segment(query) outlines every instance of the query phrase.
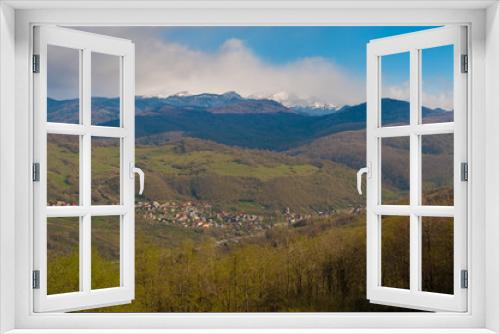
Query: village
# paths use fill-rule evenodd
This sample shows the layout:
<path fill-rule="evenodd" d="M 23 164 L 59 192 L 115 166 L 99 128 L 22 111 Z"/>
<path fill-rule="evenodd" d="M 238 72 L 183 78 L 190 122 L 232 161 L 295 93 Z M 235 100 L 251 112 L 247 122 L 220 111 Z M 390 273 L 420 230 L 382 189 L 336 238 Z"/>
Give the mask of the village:
<path fill-rule="evenodd" d="M 157 224 L 174 225 L 186 228 L 204 230 L 219 229 L 238 231 L 247 233 L 260 231 L 268 229 L 280 224 L 286 224 L 290 225 L 303 224 L 314 217 L 327 217 L 335 214 L 335 210 L 325 211 L 321 211 L 313 215 L 307 214 L 295 213 L 289 207 L 272 215 L 265 215 L 251 214 L 239 211 L 228 211 L 215 209 L 213 205 L 205 202 L 183 201 L 167 201 L 163 202 L 153 201 L 146 202 L 138 202 L 136 205 L 138 215 L 141 215 L 145 222 L 149 224 Z"/>
<path fill-rule="evenodd" d="M 145 224 L 175 226 L 198 231 L 203 231 L 219 233 L 220 231 L 224 235 L 241 236 L 251 234 L 270 229 L 277 226 L 291 226 L 296 227 L 306 225 L 316 218 L 328 218 L 341 213 L 354 214 L 358 214 L 360 209 L 356 208 L 335 209 L 316 211 L 313 213 L 298 213 L 289 208 L 267 214 L 253 214 L 235 210 L 228 210 L 218 209 L 208 202 L 196 201 L 181 201 L 171 200 L 169 201 L 140 201 L 136 203 L 136 217 L 141 219 Z M 48 206 L 74 206 L 78 204 L 64 201 L 49 201 Z"/>

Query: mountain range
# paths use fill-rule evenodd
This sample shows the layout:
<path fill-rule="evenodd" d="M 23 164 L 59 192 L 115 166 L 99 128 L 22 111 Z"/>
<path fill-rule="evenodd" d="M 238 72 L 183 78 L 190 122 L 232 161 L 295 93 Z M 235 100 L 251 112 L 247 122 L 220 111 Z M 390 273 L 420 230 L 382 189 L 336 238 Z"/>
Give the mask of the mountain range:
<path fill-rule="evenodd" d="M 165 98 L 155 97 L 136 97 L 136 137 L 139 142 L 160 144 L 164 141 L 166 133 L 180 133 L 185 136 L 193 137 L 239 147 L 282 151 L 306 144 L 321 137 L 344 131 L 357 130 L 366 128 L 366 103 L 355 105 L 318 113 L 316 108 L 300 107 L 300 110 L 285 106 L 273 100 L 245 98 L 234 92 L 222 94 L 205 94 L 182 96 L 176 95 Z M 119 123 L 119 99 L 115 98 L 93 97 L 92 102 L 92 124 L 116 127 Z M 48 98 L 48 120 L 52 122 L 63 122 L 76 123 L 78 119 L 78 100 L 56 100 Z M 382 120 L 384 125 L 409 123 L 409 102 L 386 98 L 381 101 L 383 113 Z M 423 116 L 434 121 L 452 121 L 453 112 L 422 107 Z"/>

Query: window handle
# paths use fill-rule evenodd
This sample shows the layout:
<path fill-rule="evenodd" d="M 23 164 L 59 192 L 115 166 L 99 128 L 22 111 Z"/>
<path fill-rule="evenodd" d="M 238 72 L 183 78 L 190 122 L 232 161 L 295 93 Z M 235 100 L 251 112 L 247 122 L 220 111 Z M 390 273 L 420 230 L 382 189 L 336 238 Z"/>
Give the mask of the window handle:
<path fill-rule="evenodd" d="M 134 163 L 130 163 L 130 177 L 133 178 L 134 178 L 135 174 L 138 174 L 139 176 L 139 185 L 140 183 L 139 195 L 142 195 L 144 190 L 144 183 L 145 175 L 142 169 L 135 167 Z"/>
<path fill-rule="evenodd" d="M 363 194 L 362 189 L 362 175 L 366 173 L 368 178 L 369 176 L 370 178 L 370 169 L 369 165 L 371 164 L 368 164 L 368 167 L 364 167 L 358 170 L 357 175 L 357 189 L 359 194 L 361 195 Z"/>

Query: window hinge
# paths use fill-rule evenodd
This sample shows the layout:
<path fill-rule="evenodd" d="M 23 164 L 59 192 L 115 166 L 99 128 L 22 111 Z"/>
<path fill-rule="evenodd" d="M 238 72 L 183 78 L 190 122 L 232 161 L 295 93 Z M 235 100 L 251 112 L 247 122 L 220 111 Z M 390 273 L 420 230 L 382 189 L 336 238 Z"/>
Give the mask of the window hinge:
<path fill-rule="evenodd" d="M 468 164 L 467 162 L 463 162 L 462 164 L 461 162 L 461 181 L 468 181 L 468 176 L 469 172 L 468 169 Z"/>
<path fill-rule="evenodd" d="M 36 182 L 40 181 L 40 164 L 38 163 L 33 163 L 32 171 L 33 181 Z"/>
<path fill-rule="evenodd" d="M 32 277 L 32 288 L 35 289 L 40 289 L 40 271 L 38 270 L 33 270 Z"/>
<path fill-rule="evenodd" d="M 461 56 L 461 72 L 464 73 L 468 73 L 468 55 L 465 54 Z"/>
<path fill-rule="evenodd" d="M 468 270 L 461 270 L 461 288 L 463 289 L 467 289 L 468 287 Z"/>
<path fill-rule="evenodd" d="M 32 59 L 33 64 L 33 68 L 32 69 L 33 73 L 39 73 L 40 71 L 40 56 L 35 54 L 34 56 L 33 54 L 33 61 Z"/>

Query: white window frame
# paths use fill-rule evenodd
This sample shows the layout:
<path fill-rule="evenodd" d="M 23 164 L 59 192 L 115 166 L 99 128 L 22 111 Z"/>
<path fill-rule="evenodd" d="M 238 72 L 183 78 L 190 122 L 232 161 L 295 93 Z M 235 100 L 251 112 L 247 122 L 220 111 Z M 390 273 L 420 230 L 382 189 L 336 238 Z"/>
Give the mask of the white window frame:
<path fill-rule="evenodd" d="M 467 55 L 467 26 L 446 26 L 417 32 L 404 34 L 373 40 L 367 45 L 367 165 L 369 169 L 367 176 L 367 297 L 372 302 L 381 304 L 414 308 L 423 310 L 452 311 L 462 312 L 467 310 L 467 289 L 462 286 L 461 271 L 467 269 L 467 181 L 461 179 L 461 163 L 467 163 L 467 73 L 463 72 L 462 56 Z M 422 84 L 422 50 L 447 45 L 453 45 L 453 122 L 423 124 L 421 114 L 422 100 L 421 96 Z M 422 291 L 422 217 L 451 217 L 453 221 L 453 272 L 453 295 Z M 422 204 L 422 172 L 421 139 L 423 135 L 435 135 L 438 134 L 453 134 L 453 179 L 454 206 L 431 206 Z M 409 56 L 409 124 L 386 126 L 382 125 L 381 94 L 383 56 L 399 54 L 405 51 Z M 408 217 L 409 229 L 409 289 L 401 289 L 382 285 L 382 216 L 401 216 Z M 410 147 L 408 157 L 410 191 L 408 205 L 387 205 L 382 202 L 382 141 L 386 138 L 408 138 Z"/>
<path fill-rule="evenodd" d="M 33 79 L 34 111 L 33 115 L 34 141 L 34 161 L 39 167 L 39 181 L 34 182 L 34 216 L 33 233 L 34 247 L 33 268 L 39 272 L 39 287 L 34 290 L 34 312 L 63 311 L 80 310 L 102 306 L 130 303 L 134 298 L 134 251 L 135 195 L 134 190 L 135 112 L 134 44 L 128 40 L 99 35 L 72 29 L 50 26 L 35 26 L 34 31 L 34 54 L 39 55 L 39 73 L 35 73 Z M 71 217 L 79 219 L 79 291 L 47 295 L 47 220 L 55 217 Z M 48 45 L 54 45 L 75 50 L 79 58 L 79 124 L 73 124 L 49 122 L 47 116 L 47 77 Z M 72 206 L 47 206 L 47 138 L 48 134 L 71 135 L 79 139 L 79 204 Z M 92 289 L 91 278 L 92 218 L 101 216 L 119 216 L 120 286 L 102 289 Z M 91 121 L 91 92 L 92 56 L 93 52 L 114 56 L 119 62 L 120 73 L 119 78 L 120 122 L 118 127 L 94 126 Z M 120 186 L 119 203 L 115 205 L 92 205 L 92 180 L 91 161 L 92 141 L 94 137 L 119 139 Z"/>
<path fill-rule="evenodd" d="M 500 329 L 500 246 L 500 230 L 497 223 L 500 217 L 500 179 L 497 174 L 500 169 L 499 99 L 500 81 L 500 12 L 496 1 L 359 1 L 236 1 L 232 4 L 216 0 L 179 2 L 137 1 L 78 1 L 62 4 L 57 1 L 31 1 L 11 0 L 0 3 L 0 158 L 0 218 L 0 332 L 16 329 L 15 333 L 41 333 L 53 328 L 66 333 L 107 333 L 106 329 L 128 329 L 128 333 L 147 332 L 146 328 L 172 333 L 177 329 L 192 329 L 188 332 L 243 332 L 366 333 L 498 333 Z M 470 178 L 468 211 L 469 221 L 468 257 L 471 261 L 467 313 L 444 313 L 422 314 L 409 313 L 387 314 L 382 313 L 226 314 L 38 314 L 32 313 L 31 264 L 32 231 L 31 156 L 32 127 L 30 94 L 31 80 L 30 69 L 31 33 L 33 24 L 88 25 L 358 25 L 419 25 L 468 24 L 471 30 L 470 50 L 471 66 L 468 119 Z"/>

